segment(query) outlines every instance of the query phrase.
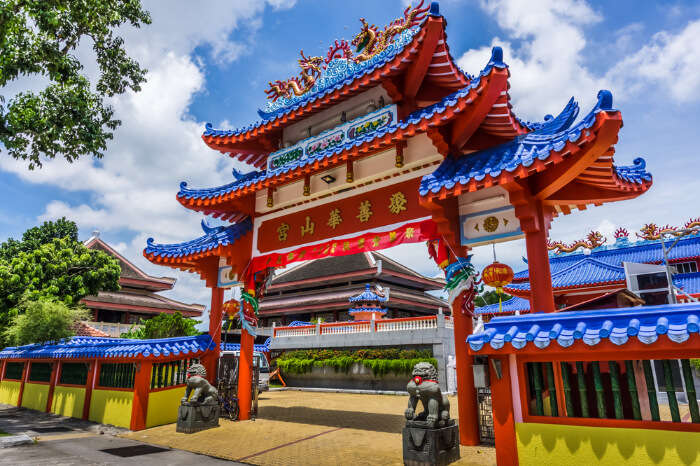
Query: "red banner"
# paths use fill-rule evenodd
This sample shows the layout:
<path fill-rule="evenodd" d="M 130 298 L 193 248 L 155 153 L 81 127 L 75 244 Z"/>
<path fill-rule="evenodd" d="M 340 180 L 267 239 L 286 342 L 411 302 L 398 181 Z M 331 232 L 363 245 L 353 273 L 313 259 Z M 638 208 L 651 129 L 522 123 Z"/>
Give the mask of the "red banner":
<path fill-rule="evenodd" d="M 422 221 L 407 223 L 390 230 L 379 232 L 369 232 L 353 238 L 330 240 L 320 244 L 307 246 L 285 253 L 274 253 L 253 258 L 246 275 L 246 285 L 250 288 L 249 282 L 256 272 L 272 267 L 279 268 L 294 262 L 316 259 L 332 256 L 342 256 L 377 250 L 381 250 L 401 244 L 420 242 L 424 242 L 438 237 L 437 227 L 431 218 Z"/>

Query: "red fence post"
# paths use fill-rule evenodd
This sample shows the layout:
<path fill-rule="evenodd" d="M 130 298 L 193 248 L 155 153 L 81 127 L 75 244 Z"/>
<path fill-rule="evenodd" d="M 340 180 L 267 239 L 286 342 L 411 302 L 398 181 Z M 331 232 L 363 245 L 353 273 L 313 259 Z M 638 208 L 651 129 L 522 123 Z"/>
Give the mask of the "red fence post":
<path fill-rule="evenodd" d="M 506 465 L 518 465 L 517 443 L 516 439 L 509 365 L 509 361 L 507 357 L 498 358 L 489 356 L 489 367 L 490 375 L 493 417 L 497 463 L 499 466 Z"/>
<path fill-rule="evenodd" d="M 134 393 L 131 418 L 130 429 L 135 431 L 146 429 L 146 423 L 151 376 L 152 362 L 143 361 L 137 364 L 137 369 L 134 382 Z"/>
<path fill-rule="evenodd" d="M 22 377 L 18 399 L 17 407 L 21 407 L 22 403 L 23 395 L 25 384 L 28 380 L 31 366 L 31 361 L 27 360 L 24 364 L 23 370 L 24 370 Z"/>
<path fill-rule="evenodd" d="M 85 393 L 83 413 L 82 419 L 87 420 L 89 419 L 89 414 L 91 402 L 91 398 L 93 389 L 97 376 L 98 364 L 97 360 L 95 360 L 90 362 L 90 365 L 88 371 L 88 375 L 86 384 Z"/>
<path fill-rule="evenodd" d="M 246 330 L 241 330 L 241 343 L 239 363 L 238 397 L 239 401 L 239 420 L 250 420 L 250 415 L 252 400 L 252 383 L 253 361 L 254 339 Z"/>
<path fill-rule="evenodd" d="M 51 412 L 54 391 L 60 371 L 59 372 L 61 362 L 57 359 L 52 366 L 52 371 L 50 376 L 49 387 L 47 398 L 46 412 Z"/>

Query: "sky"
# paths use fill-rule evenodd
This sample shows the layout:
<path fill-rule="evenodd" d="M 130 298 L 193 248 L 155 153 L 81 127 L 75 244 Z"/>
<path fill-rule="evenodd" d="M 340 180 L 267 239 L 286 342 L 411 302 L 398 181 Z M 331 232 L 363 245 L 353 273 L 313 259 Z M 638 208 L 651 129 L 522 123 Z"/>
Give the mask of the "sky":
<path fill-rule="evenodd" d="M 128 52 L 150 71 L 141 93 L 128 93 L 110 100 L 122 123 L 102 160 L 84 159 L 72 164 L 59 160 L 45 162 L 43 169 L 29 171 L 25 163 L 10 159 L 0 146 L 0 242 L 39 223 L 64 216 L 78 222 L 83 240 L 98 229 L 102 238 L 149 274 L 179 278 L 174 290 L 166 294 L 181 301 L 208 304 L 209 292 L 197 276 L 156 266 L 141 256 L 149 236 L 161 243 L 181 242 L 201 235 L 201 214 L 188 211 L 174 199 L 181 180 L 193 187 L 215 187 L 232 181 L 231 169 L 251 169 L 205 146 L 200 137 L 207 121 L 219 128 L 244 126 L 258 119 L 256 110 L 264 106 L 266 83 L 298 74 L 297 60 L 301 49 L 308 55 L 324 55 L 334 39 L 350 39 L 359 29 L 361 17 L 381 26 L 400 16 L 407 1 L 356 0 L 352 2 L 330 0 L 211 0 L 203 3 L 186 0 L 143 0 L 143 6 L 152 13 L 153 24 L 140 29 L 122 28 Z M 511 73 L 510 92 L 515 113 L 524 120 L 539 121 L 547 114 L 557 114 L 572 95 L 581 103 L 583 115 L 593 106 L 598 89 L 610 89 L 625 121 L 615 153 L 616 164 L 629 166 L 636 157 L 644 157 L 654 178 L 653 188 L 637 199 L 574 212 L 553 221 L 550 238 L 569 242 L 583 237 L 594 228 L 612 239 L 612 232 L 619 226 L 634 232 L 647 223 L 679 225 L 698 215 L 698 147 L 693 128 L 700 127 L 700 3 L 696 1 L 642 2 L 637 1 L 442 0 L 440 10 L 447 20 L 448 46 L 463 70 L 474 75 L 487 64 L 492 46 L 501 45 Z M 426 275 L 435 276 L 439 271 L 429 258 L 423 244 L 399 246 L 383 252 Z M 496 245 L 497 259 L 523 270 L 524 240 Z M 474 249 L 473 261 L 479 271 L 493 259 L 491 245 Z M 41 81 L 31 77 L 0 90 L 6 97 L 21 89 L 41 87 Z M 96 73 L 88 42 L 77 49 L 89 77 Z"/>

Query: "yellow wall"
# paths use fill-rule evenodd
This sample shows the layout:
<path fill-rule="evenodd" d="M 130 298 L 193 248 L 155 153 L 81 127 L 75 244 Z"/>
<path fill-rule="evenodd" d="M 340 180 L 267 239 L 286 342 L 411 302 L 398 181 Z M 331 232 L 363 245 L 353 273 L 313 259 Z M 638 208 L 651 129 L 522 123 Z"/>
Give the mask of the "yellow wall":
<path fill-rule="evenodd" d="M 48 384 L 25 383 L 25 385 L 22 397 L 22 407 L 23 407 L 40 411 L 45 411 L 47 406 L 49 388 Z"/>
<path fill-rule="evenodd" d="M 0 383 L 0 403 L 4 404 L 8 404 L 12 405 L 17 406 L 21 384 L 21 382 L 15 381 L 5 380 Z"/>
<path fill-rule="evenodd" d="M 533 465 L 538 466 L 559 464 L 564 465 L 609 465 L 632 464 L 636 466 L 651 465 L 687 465 L 700 463 L 700 433 L 693 433 L 657 430 L 554 425 L 552 424 L 516 423 L 519 462 L 521 466 Z"/>
<path fill-rule="evenodd" d="M 88 420 L 104 424 L 109 424 L 120 427 L 130 428 L 133 399 L 133 392 L 129 391 L 108 390 L 94 389 L 92 394 Z"/>
<path fill-rule="evenodd" d="M 78 418 L 82 418 L 85 398 L 85 388 L 77 387 L 72 387 L 56 386 L 54 390 L 51 412 L 64 416 Z"/>
<path fill-rule="evenodd" d="M 184 395 L 185 391 L 185 386 L 171 389 L 158 391 L 149 393 L 146 423 L 147 428 L 176 422 L 177 418 L 178 409 L 181 399 Z"/>

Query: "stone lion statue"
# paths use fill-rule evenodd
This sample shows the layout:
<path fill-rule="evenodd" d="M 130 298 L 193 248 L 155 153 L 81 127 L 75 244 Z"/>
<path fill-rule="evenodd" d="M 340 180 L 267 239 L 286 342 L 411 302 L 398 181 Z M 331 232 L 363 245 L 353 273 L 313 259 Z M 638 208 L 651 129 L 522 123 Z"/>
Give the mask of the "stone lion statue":
<path fill-rule="evenodd" d="M 192 405 L 200 404 L 213 404 L 218 403 L 218 393 L 217 389 L 210 385 L 206 378 L 207 373 L 203 365 L 199 364 L 192 364 L 187 370 L 187 383 L 185 395 L 180 402 L 185 403 L 189 401 Z M 194 389 L 194 392 L 190 398 L 190 395 Z"/>
<path fill-rule="evenodd" d="M 438 381 L 438 376 L 436 368 L 430 362 L 420 362 L 414 366 L 412 374 L 413 377 L 407 386 L 409 397 L 408 407 L 404 413 L 409 423 L 418 421 L 430 428 L 444 427 L 450 424 L 449 403 L 448 397 L 442 394 Z M 419 400 L 422 402 L 424 411 L 417 415 L 415 414 L 417 405 Z"/>

